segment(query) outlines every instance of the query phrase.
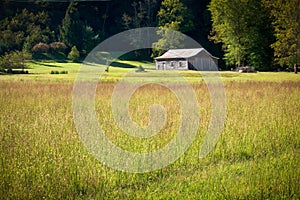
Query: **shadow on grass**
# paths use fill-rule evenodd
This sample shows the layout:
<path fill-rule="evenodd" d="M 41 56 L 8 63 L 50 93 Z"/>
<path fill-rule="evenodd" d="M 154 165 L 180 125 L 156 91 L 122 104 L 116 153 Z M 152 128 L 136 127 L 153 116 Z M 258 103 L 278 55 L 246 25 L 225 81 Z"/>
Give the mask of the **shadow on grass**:
<path fill-rule="evenodd" d="M 41 61 L 37 61 L 33 60 L 32 63 L 37 64 L 42 66 L 51 67 L 59 68 L 63 68 L 63 67 L 56 65 L 51 64 L 47 64 L 46 62 Z"/>
<path fill-rule="evenodd" d="M 136 68 L 136 66 L 129 64 L 117 62 L 112 62 L 110 65 L 110 66 L 124 68 Z"/>
<path fill-rule="evenodd" d="M 37 61 L 44 62 L 52 62 L 67 63 L 68 61 L 68 60 L 65 54 L 61 52 L 53 52 L 51 53 L 47 53 L 37 54 L 33 55 L 33 59 Z"/>

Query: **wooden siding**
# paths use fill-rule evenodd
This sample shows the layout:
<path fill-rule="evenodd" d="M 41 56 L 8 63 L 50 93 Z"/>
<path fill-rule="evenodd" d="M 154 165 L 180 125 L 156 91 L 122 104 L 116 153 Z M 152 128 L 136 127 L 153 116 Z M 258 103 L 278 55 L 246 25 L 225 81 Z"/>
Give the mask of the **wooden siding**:
<path fill-rule="evenodd" d="M 192 69 L 203 71 L 214 71 L 218 70 L 218 63 L 217 65 L 218 60 L 213 58 L 206 54 L 202 52 L 197 55 L 193 57 L 188 59 L 189 64 L 189 68 Z"/>
<path fill-rule="evenodd" d="M 165 60 L 161 61 L 156 61 L 156 69 L 159 70 L 187 70 L 188 68 L 188 62 L 185 60 Z"/>
<path fill-rule="evenodd" d="M 213 56 L 203 48 L 198 48 L 200 49 L 175 49 L 167 51 L 166 53 L 161 56 L 156 58 L 156 69 L 159 70 L 187 70 L 189 69 L 201 71 L 217 71 L 218 69 L 218 58 L 217 58 Z"/>

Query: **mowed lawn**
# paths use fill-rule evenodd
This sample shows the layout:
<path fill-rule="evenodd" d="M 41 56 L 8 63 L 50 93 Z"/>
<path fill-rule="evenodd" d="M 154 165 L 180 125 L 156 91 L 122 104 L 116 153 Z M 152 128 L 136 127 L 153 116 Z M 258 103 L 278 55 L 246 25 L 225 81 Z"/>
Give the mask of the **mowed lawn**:
<path fill-rule="evenodd" d="M 102 72 L 101 77 L 102 82 L 115 82 L 121 79 L 125 75 L 130 72 L 132 73 L 127 79 L 134 82 L 146 81 L 147 80 L 156 82 L 161 80 L 167 82 L 177 82 L 173 80 L 179 76 L 185 77 L 187 81 L 194 83 L 203 82 L 202 75 L 211 73 L 213 72 L 183 71 L 161 71 L 155 70 L 155 66 L 154 63 L 146 62 L 132 61 L 116 60 L 109 68 L 108 72 L 104 71 L 108 66 L 98 64 L 100 72 L 96 71 L 98 73 Z M 47 62 L 29 62 L 26 70 L 30 73 L 25 75 L 6 75 L 0 76 L 0 80 L 5 80 L 24 81 L 28 80 L 41 81 L 49 81 L 53 82 L 57 81 L 72 82 L 76 79 L 79 69 L 86 65 L 79 63 L 69 63 Z M 247 73 L 235 73 L 237 72 L 223 71 L 225 72 L 219 72 L 223 82 L 234 81 L 269 81 L 273 82 L 294 81 L 300 81 L 300 76 L 296 74 L 285 72 L 269 72 Z M 143 72 L 136 72 L 136 71 L 140 65 L 146 70 Z M 59 74 L 51 74 L 51 72 L 55 72 Z M 62 72 L 67 72 L 67 74 L 63 74 Z M 124 67 L 117 67 L 122 66 Z"/>
<path fill-rule="evenodd" d="M 32 65 L 28 75 L 0 75 L 0 199 L 300 199 L 300 75 L 289 73 L 266 73 L 244 74 L 229 72 L 221 72 L 226 94 L 226 117 L 225 126 L 214 150 L 204 158 L 199 158 L 199 150 L 206 134 L 211 116 L 211 104 L 208 90 L 199 73 L 191 71 L 178 72 L 181 75 L 185 76 L 193 88 L 199 103 L 200 125 L 195 140 L 183 156 L 172 164 L 157 171 L 145 173 L 129 173 L 117 171 L 103 164 L 89 153 L 82 143 L 74 126 L 72 104 L 73 81 L 74 81 L 81 64 L 65 63 L 38 63 Z M 149 108 L 154 104 L 162 104 L 167 112 L 167 121 L 164 128 L 150 139 L 142 139 L 129 136 L 118 127 L 113 117 L 111 106 L 111 97 L 118 80 L 125 74 L 134 68 L 111 67 L 104 80 L 98 83 L 95 107 L 98 120 L 107 137 L 115 144 L 128 151 L 137 152 L 155 151 L 167 145 L 176 134 L 181 121 L 178 99 L 169 89 L 157 84 L 147 84 L 140 88 L 133 94 L 129 105 L 131 117 L 138 125 L 147 125 L 149 121 Z M 177 72 L 155 71 L 152 64 L 136 63 L 136 67 L 141 64 L 145 66 L 146 71 L 129 78 L 128 84 L 144 79 L 172 82 Z M 68 74 L 50 74 L 51 70 L 68 71 Z M 173 81 L 180 88 L 180 82 Z"/>

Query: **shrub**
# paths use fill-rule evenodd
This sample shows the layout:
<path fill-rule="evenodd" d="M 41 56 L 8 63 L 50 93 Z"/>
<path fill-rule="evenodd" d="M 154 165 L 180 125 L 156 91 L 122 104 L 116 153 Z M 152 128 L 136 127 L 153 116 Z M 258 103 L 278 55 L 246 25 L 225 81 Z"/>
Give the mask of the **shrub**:
<path fill-rule="evenodd" d="M 68 58 L 73 61 L 76 62 L 79 60 L 80 56 L 80 54 L 76 46 L 73 46 L 69 54 L 68 53 Z"/>
<path fill-rule="evenodd" d="M 23 70 L 24 70 L 26 61 L 31 59 L 32 57 L 33 56 L 29 53 L 25 51 L 12 51 L 14 52 L 5 53 L 0 59 L 0 68 L 5 69 L 11 69 L 20 68 Z"/>
<path fill-rule="evenodd" d="M 144 72 L 145 70 L 140 64 L 138 68 L 136 71 L 137 72 Z"/>
<path fill-rule="evenodd" d="M 61 71 L 60 74 L 68 74 L 68 71 Z"/>
<path fill-rule="evenodd" d="M 50 49 L 55 52 L 61 52 L 65 53 L 65 52 L 67 48 L 67 46 L 62 42 L 53 42 L 49 44 Z"/>
<path fill-rule="evenodd" d="M 33 46 L 32 51 L 36 53 L 47 53 L 49 50 L 49 45 L 45 43 L 41 43 L 41 42 Z"/>
<path fill-rule="evenodd" d="M 53 70 L 49 73 L 52 74 L 59 74 L 59 71 L 55 71 Z"/>
<path fill-rule="evenodd" d="M 108 74 L 109 70 L 109 66 L 107 66 L 105 70 L 105 72 L 107 72 Z"/>
<path fill-rule="evenodd" d="M 56 70 L 53 70 L 49 73 L 52 74 L 68 74 L 68 71 L 62 71 L 60 72 Z"/>

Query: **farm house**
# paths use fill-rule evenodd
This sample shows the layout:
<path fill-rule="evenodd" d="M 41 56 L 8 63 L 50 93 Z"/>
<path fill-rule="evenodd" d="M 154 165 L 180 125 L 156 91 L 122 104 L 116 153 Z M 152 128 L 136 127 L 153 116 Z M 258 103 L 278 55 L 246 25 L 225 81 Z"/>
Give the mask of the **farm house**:
<path fill-rule="evenodd" d="M 156 69 L 159 70 L 189 70 L 187 69 L 202 71 L 213 71 L 218 70 L 218 60 L 219 58 L 212 56 L 208 51 L 203 48 L 196 48 L 192 49 L 171 49 L 169 50 L 161 56 L 155 58 L 156 65 Z"/>

